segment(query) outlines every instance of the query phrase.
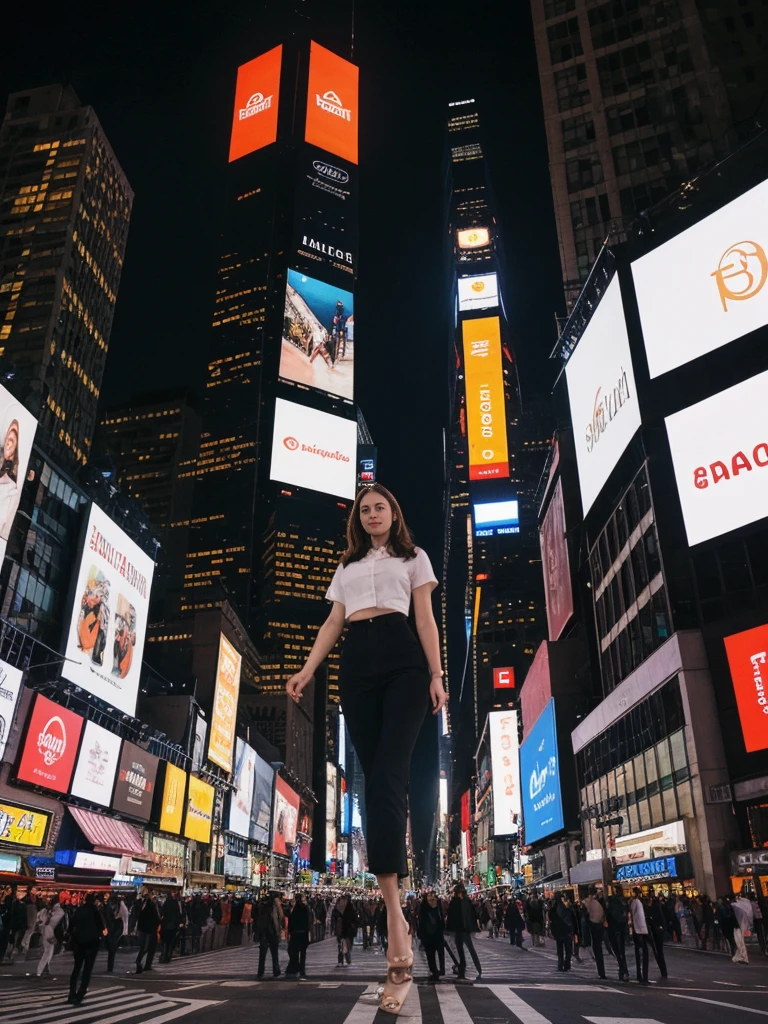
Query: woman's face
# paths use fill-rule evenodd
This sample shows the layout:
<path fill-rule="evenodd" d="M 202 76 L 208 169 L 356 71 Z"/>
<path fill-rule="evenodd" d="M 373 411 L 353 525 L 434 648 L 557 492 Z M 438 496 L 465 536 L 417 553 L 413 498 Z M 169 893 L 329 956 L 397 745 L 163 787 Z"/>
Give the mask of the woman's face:
<path fill-rule="evenodd" d="M 15 454 L 17 446 L 17 436 L 15 430 L 9 430 L 6 435 L 4 443 L 4 457 L 9 460 L 13 458 Z"/>
<path fill-rule="evenodd" d="M 373 538 L 386 536 L 391 530 L 393 523 L 393 513 L 390 503 L 383 495 L 376 492 L 370 492 L 362 501 L 359 508 L 360 518 L 363 529 Z"/>

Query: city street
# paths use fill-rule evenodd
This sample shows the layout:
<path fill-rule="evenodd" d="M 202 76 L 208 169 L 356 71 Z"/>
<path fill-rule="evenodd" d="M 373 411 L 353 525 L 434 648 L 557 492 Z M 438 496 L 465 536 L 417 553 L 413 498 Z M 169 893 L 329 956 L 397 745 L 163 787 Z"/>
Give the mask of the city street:
<path fill-rule="evenodd" d="M 84 1006 L 74 1009 L 65 1004 L 70 958 L 66 953 L 54 961 L 54 981 L 25 976 L 35 962 L 19 963 L 0 972 L 1 1024 L 160 1024 L 177 1019 L 193 1024 L 218 1021 L 268 1021 L 272 1024 L 294 1024 L 299 1020 L 322 1024 L 381 1024 L 390 1017 L 378 1014 L 376 989 L 382 977 L 383 954 L 355 946 L 351 968 L 338 969 L 336 943 L 330 939 L 309 948 L 306 983 L 283 979 L 256 981 L 256 946 L 230 948 L 154 966 L 151 979 L 125 973 L 133 966 L 128 952 L 121 954 L 114 975 L 105 974 L 106 959 L 101 955 Z M 542 950 L 518 951 L 501 939 L 493 941 L 478 936 L 476 943 L 484 971 L 481 983 L 446 981 L 437 986 L 426 985 L 426 958 L 418 952 L 413 986 L 402 1018 L 439 1024 L 610 1024 L 677 1024 L 680 1020 L 711 1024 L 740 1020 L 745 1013 L 768 1016 L 768 961 L 754 952 L 750 965 L 733 965 L 726 956 L 669 948 L 667 954 L 670 977 L 664 984 L 654 979 L 653 964 L 649 988 L 596 980 L 593 960 L 575 965 L 569 978 L 558 976 L 552 943 Z M 285 967 L 285 951 L 281 949 L 281 966 Z"/>

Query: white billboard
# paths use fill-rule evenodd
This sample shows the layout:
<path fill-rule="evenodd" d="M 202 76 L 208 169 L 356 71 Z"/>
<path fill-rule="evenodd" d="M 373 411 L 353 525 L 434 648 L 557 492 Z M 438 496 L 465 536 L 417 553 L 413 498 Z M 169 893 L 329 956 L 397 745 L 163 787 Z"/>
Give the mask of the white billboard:
<path fill-rule="evenodd" d="M 650 375 L 656 377 L 718 348 L 768 323 L 768 183 L 765 181 L 633 263 L 632 267 Z"/>
<path fill-rule="evenodd" d="M 247 839 L 250 835 L 251 815 L 254 797 L 256 758 L 256 753 L 249 745 L 239 738 L 236 739 L 236 758 L 233 782 L 236 788 L 231 794 L 230 801 L 228 830 Z"/>
<path fill-rule="evenodd" d="M 518 725 L 518 716 L 516 711 L 497 711 L 489 713 L 489 725 L 494 816 L 494 836 L 517 834 L 522 815 L 520 780 Z"/>
<path fill-rule="evenodd" d="M 641 424 L 641 419 L 618 277 L 613 278 L 566 366 L 566 377 L 575 443 L 583 513 L 588 512 L 616 464 Z"/>
<path fill-rule="evenodd" d="M 0 762 L 2 762 L 22 686 L 22 680 L 23 674 L 22 670 L 10 665 L 4 661 L 0 660 Z"/>
<path fill-rule="evenodd" d="M 78 760 L 71 788 L 71 795 L 106 808 L 110 806 L 115 777 L 120 759 L 121 741 L 120 737 L 89 720 L 86 722 Z"/>
<path fill-rule="evenodd" d="M 0 439 L 2 443 L 2 453 L 0 457 L 0 565 L 3 559 L 26 477 L 34 438 L 38 421 L 10 393 L 7 389 L 0 385 Z"/>
<path fill-rule="evenodd" d="M 356 485 L 357 422 L 277 398 L 276 402 L 270 479 L 336 496 L 354 500 Z"/>
<path fill-rule="evenodd" d="M 499 304 L 498 280 L 496 272 L 488 274 L 463 277 L 458 278 L 458 287 L 459 309 L 463 312 L 479 309 L 494 308 Z"/>
<path fill-rule="evenodd" d="M 665 419 L 676 480 L 689 545 L 695 545 L 768 516 L 768 436 L 764 406 L 768 377 L 768 372 L 764 372 Z"/>
<path fill-rule="evenodd" d="M 96 504 L 92 503 L 77 577 L 74 604 L 66 640 L 66 660 L 62 667 L 62 676 L 131 717 L 135 714 L 145 640 L 154 563 Z"/>

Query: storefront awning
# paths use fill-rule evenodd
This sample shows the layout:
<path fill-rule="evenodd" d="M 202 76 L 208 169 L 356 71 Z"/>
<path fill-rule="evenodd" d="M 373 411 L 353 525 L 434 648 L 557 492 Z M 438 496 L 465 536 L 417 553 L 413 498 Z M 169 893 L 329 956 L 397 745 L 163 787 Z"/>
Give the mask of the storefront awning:
<path fill-rule="evenodd" d="M 110 853 L 129 854 L 141 856 L 147 856 L 140 834 L 132 825 L 70 805 L 68 809 L 79 827 L 96 850 Z"/>

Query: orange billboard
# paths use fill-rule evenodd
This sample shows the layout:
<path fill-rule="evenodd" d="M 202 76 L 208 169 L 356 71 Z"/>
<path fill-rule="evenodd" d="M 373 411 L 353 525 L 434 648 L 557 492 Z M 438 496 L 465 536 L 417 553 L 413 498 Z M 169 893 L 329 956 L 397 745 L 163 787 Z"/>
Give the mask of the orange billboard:
<path fill-rule="evenodd" d="M 312 41 L 310 56 L 306 130 L 305 137 L 307 142 L 354 164 L 358 164 L 358 91 L 359 71 L 358 67 Z"/>
<path fill-rule="evenodd" d="M 470 480 L 500 479 L 509 477 L 509 465 L 499 317 L 464 320 L 462 324 L 470 471 Z"/>
<path fill-rule="evenodd" d="M 279 92 L 282 52 L 281 44 L 238 68 L 229 156 L 231 162 L 276 141 L 277 136 Z"/>
<path fill-rule="evenodd" d="M 211 719 L 208 759 L 226 771 L 232 771 L 242 658 L 231 643 L 221 633 L 213 709 Z"/>

